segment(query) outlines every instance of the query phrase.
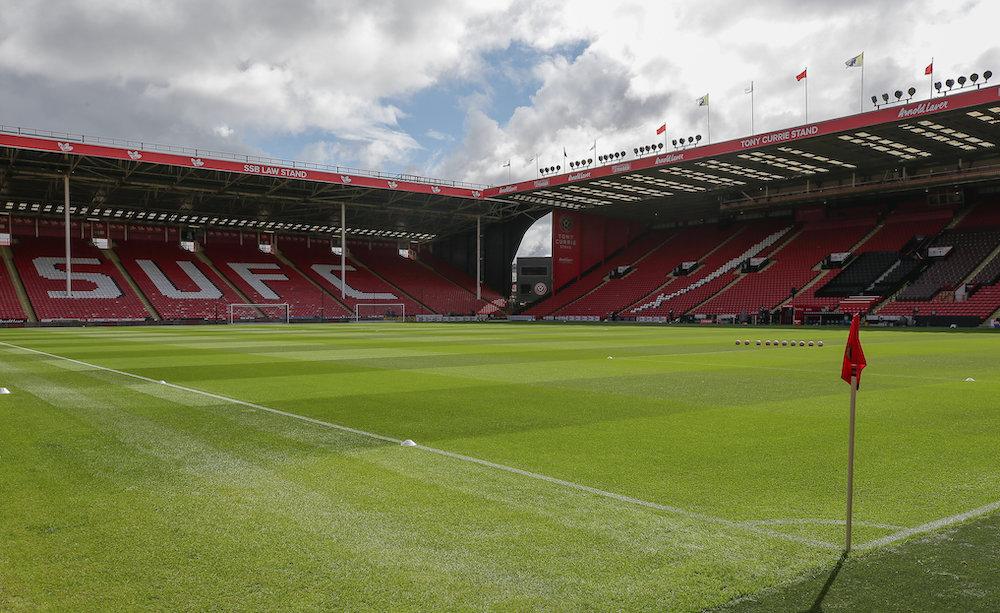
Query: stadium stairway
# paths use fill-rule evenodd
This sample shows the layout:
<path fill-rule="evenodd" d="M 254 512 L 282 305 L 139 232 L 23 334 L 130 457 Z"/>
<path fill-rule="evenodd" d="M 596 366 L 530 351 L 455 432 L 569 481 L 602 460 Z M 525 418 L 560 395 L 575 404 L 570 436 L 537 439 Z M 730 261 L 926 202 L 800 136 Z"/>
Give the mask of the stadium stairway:
<path fill-rule="evenodd" d="M 604 283 L 612 270 L 618 266 L 629 264 L 646 255 L 666 239 L 661 235 L 647 233 L 640 236 L 631 243 L 613 253 L 603 261 L 595 265 L 582 274 L 575 280 L 544 300 L 531 306 L 524 313 L 538 317 L 551 316 L 588 295 L 597 287 Z"/>
<path fill-rule="evenodd" d="M 255 242 L 240 244 L 230 237 L 216 236 L 214 242 L 206 241 L 204 252 L 229 279 L 242 290 L 242 294 L 251 298 L 250 303 L 266 304 L 271 303 L 278 304 L 287 303 L 289 307 L 289 317 L 295 319 L 306 319 L 347 317 L 349 313 L 341 303 L 329 297 L 304 276 L 277 258 L 275 254 L 262 252 Z"/>
<path fill-rule="evenodd" d="M 0 250 L 11 287 L 17 300 L 17 304 L 15 304 L 12 297 L 6 296 L 0 319 L 19 319 L 23 317 L 29 322 L 33 323 L 38 321 L 14 262 L 10 247 L 4 246 Z M 21 307 L 19 313 L 17 306 Z"/>
<path fill-rule="evenodd" d="M 839 303 L 840 298 L 825 298 L 816 296 L 815 292 L 824 286 L 835 277 L 843 269 L 821 269 L 816 276 L 803 286 L 795 296 L 788 296 L 774 307 L 781 307 L 788 306 L 793 300 L 813 308 L 829 307 Z M 864 250 L 873 238 L 881 232 L 885 225 L 884 221 L 874 225 L 872 229 L 851 246 L 847 251 L 854 253 Z"/>
<path fill-rule="evenodd" d="M 218 269 L 214 263 L 202 250 L 197 250 L 195 254 L 199 261 L 205 264 L 211 270 L 213 274 L 225 284 L 226 288 L 233 292 L 244 303 L 254 303 L 237 285 Z M 255 314 L 259 316 L 264 316 L 259 310 L 255 310 Z"/>
<path fill-rule="evenodd" d="M 963 215 L 961 219 L 956 220 L 954 227 L 962 229 L 993 228 L 1000 227 L 1000 201 L 987 201 L 978 203 L 972 207 Z"/>
<path fill-rule="evenodd" d="M 953 212 L 949 209 L 924 209 L 908 207 L 903 207 L 891 213 L 879 223 L 875 224 L 871 230 L 847 251 L 855 255 L 876 251 L 901 251 L 914 236 L 921 235 L 932 237 L 941 232 L 949 221 L 953 221 Z M 828 297 L 816 296 L 816 292 L 824 287 L 837 276 L 842 269 L 830 269 L 822 271 L 793 297 L 789 297 L 778 306 L 801 305 L 807 308 L 835 308 L 844 297 Z M 885 298 L 879 302 L 884 302 L 889 299 Z"/>
<path fill-rule="evenodd" d="M 436 272 L 472 294 L 476 294 L 476 282 L 474 278 L 442 259 L 429 252 L 418 252 L 418 261 L 428 266 Z M 480 283 L 480 294 L 487 305 L 480 310 L 480 314 L 490 314 L 495 313 L 502 309 L 506 304 L 501 295 L 485 284 Z"/>
<path fill-rule="evenodd" d="M 359 270 L 366 271 L 381 282 L 399 295 L 403 302 L 409 300 L 428 313 L 434 313 L 435 311 L 425 304 L 401 288 L 391 283 L 389 280 L 382 276 L 375 270 L 369 267 L 361 261 L 351 257 L 348 254 L 348 260 Z M 415 309 L 414 313 L 420 312 Z"/>
<path fill-rule="evenodd" d="M 375 275 L 348 255 L 344 263 L 348 266 L 347 281 L 342 293 L 340 267 L 340 256 L 332 253 L 328 247 L 300 240 L 286 240 L 280 244 L 280 256 L 290 261 L 292 266 L 345 306 L 349 313 L 354 314 L 356 306 L 371 303 L 402 303 L 408 315 L 431 313 L 431 311 Z M 387 299 L 386 294 L 393 297 Z"/>
<path fill-rule="evenodd" d="M 302 277 L 319 291 L 330 299 L 343 313 L 350 314 L 350 310 L 346 304 L 330 291 L 318 282 L 310 275 L 304 272 L 290 259 L 282 252 L 280 248 L 275 248 L 272 253 L 280 261 Z"/>
<path fill-rule="evenodd" d="M 793 230 L 793 225 L 788 221 L 767 220 L 749 223 L 732 240 L 727 242 L 724 249 L 717 250 L 711 257 L 706 258 L 701 268 L 693 274 L 686 277 L 682 286 L 668 293 L 657 293 L 630 310 L 629 313 L 636 316 L 660 316 L 668 314 L 671 309 L 676 314 L 688 313 L 692 307 L 703 302 L 707 296 L 714 294 L 730 280 L 724 276 L 735 269 L 745 260 L 766 252 L 787 234 Z"/>
<path fill-rule="evenodd" d="M 773 258 L 777 255 L 790 243 L 796 240 L 802 232 L 802 228 L 798 228 L 789 233 L 788 235 L 770 247 L 761 252 L 757 257 L 768 257 L 769 261 L 759 270 L 752 274 L 763 275 L 766 271 L 777 263 Z M 729 290 L 744 280 L 749 273 L 743 273 L 738 268 L 732 272 L 734 278 L 716 292 L 707 297 L 701 302 L 690 309 L 689 313 L 701 313 L 704 306 L 710 304 L 715 298 L 723 295 Z"/>
<path fill-rule="evenodd" d="M 74 263 L 73 270 L 75 279 L 72 297 L 66 297 L 61 267 L 64 263 L 64 244 L 62 238 L 44 237 L 19 242 L 12 251 L 15 265 L 39 321 L 73 320 L 84 321 L 141 321 L 149 319 L 149 314 L 116 267 L 108 259 L 107 255 L 84 239 L 72 239 Z"/>
<path fill-rule="evenodd" d="M 126 283 L 136 296 L 154 321 L 162 321 L 163 319 L 160 314 L 155 308 L 149 299 L 123 265 L 119 258 L 117 253 L 112 249 L 102 249 L 101 251 L 105 256 L 116 268 Z"/>
<path fill-rule="evenodd" d="M 647 285 L 642 282 L 651 275 L 664 278 L 673 268 L 662 267 L 655 256 L 669 249 L 670 241 L 679 233 L 672 233 L 663 238 L 656 246 L 642 254 L 637 259 L 622 265 L 630 265 L 633 269 L 621 278 L 611 279 L 610 274 L 614 266 L 609 268 L 599 284 L 554 312 L 552 316 L 594 316 L 605 317 L 648 291 Z M 638 294 L 635 292 L 638 285 Z"/>
<path fill-rule="evenodd" d="M 477 300 L 474 294 L 454 283 L 424 264 L 411 258 L 403 257 L 395 247 L 382 244 L 349 244 L 353 259 L 364 263 L 368 269 L 377 272 L 379 277 L 386 280 L 393 286 L 402 290 L 435 313 L 444 314 L 476 314 L 488 303 L 482 300 Z"/>
<path fill-rule="evenodd" d="M 689 278 L 689 276 L 673 276 L 672 271 L 685 261 L 693 261 L 699 263 L 699 270 L 719 250 L 725 248 L 728 243 L 736 238 L 743 229 L 742 225 L 720 230 L 716 225 L 705 225 L 686 228 L 678 239 L 672 242 L 669 247 L 674 257 L 663 267 L 668 271 L 666 280 L 646 292 L 639 299 L 634 299 L 622 310 L 628 312 L 662 292 L 668 287 L 680 280 Z M 706 245 L 713 246 L 707 252 L 703 251 Z"/>
<path fill-rule="evenodd" d="M 987 273 L 988 279 L 979 279 L 981 274 L 989 269 L 993 269 L 1000 266 L 1000 242 L 998 242 L 997 247 L 963 280 L 962 284 L 990 284 L 993 279 L 993 274 Z"/>

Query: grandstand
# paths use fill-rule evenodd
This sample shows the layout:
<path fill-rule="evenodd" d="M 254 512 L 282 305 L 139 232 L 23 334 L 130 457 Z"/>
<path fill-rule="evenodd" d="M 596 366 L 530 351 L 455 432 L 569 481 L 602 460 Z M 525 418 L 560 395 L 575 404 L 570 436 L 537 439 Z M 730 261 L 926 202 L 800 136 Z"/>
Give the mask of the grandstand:
<path fill-rule="evenodd" d="M 0 319 L 9 324 L 66 322 L 223 321 L 230 303 L 288 304 L 292 320 L 347 320 L 364 304 L 404 304 L 408 315 L 499 317 L 515 314 L 540 319 L 668 321 L 683 319 L 706 322 L 750 318 L 825 321 L 856 312 L 887 323 L 983 324 L 1000 311 L 1000 162 L 997 156 L 1000 91 L 993 86 L 736 140 L 663 152 L 662 146 L 635 148 L 635 159 L 502 186 L 487 186 L 15 128 L 0 127 L 3 178 L 0 223 L 5 267 L 0 282 Z M 535 219 L 554 211 L 552 294 L 520 313 L 508 303 L 511 262 L 522 234 Z"/>

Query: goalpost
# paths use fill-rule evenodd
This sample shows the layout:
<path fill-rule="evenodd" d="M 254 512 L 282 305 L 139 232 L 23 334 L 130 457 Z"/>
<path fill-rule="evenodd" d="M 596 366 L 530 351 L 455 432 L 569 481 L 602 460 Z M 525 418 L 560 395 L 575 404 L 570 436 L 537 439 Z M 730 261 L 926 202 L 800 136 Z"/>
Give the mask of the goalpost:
<path fill-rule="evenodd" d="M 362 318 L 383 320 L 400 318 L 398 319 L 405 322 L 406 313 L 404 303 L 361 303 L 359 302 L 355 304 L 355 321 L 361 321 Z"/>
<path fill-rule="evenodd" d="M 290 315 L 289 305 L 285 303 L 254 304 L 250 303 L 230 303 L 228 307 L 228 323 L 289 323 Z"/>

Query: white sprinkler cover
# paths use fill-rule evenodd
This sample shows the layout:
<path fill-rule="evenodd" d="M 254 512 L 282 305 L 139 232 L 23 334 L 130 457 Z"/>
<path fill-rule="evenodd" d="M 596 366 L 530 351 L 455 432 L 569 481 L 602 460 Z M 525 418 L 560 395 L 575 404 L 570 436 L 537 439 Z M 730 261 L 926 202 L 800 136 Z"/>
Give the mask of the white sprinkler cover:
<path fill-rule="evenodd" d="M 407 439 L 403 441 L 402 440 L 401 446 L 408 447 L 415 447 L 416 443 L 412 440 L 411 439 Z"/>

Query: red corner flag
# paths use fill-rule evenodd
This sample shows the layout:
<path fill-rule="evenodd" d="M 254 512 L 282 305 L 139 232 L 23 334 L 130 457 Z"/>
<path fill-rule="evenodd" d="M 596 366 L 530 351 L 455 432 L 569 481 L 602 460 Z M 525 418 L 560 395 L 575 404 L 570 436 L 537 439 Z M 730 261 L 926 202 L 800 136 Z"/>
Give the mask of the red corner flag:
<path fill-rule="evenodd" d="M 797 80 L 795 81 L 800 81 L 806 78 L 807 76 L 807 69 L 804 69 L 803 71 L 796 75 L 795 79 Z"/>
<path fill-rule="evenodd" d="M 658 135 L 663 134 L 666 130 L 667 127 L 665 123 L 659 127 L 657 128 L 656 133 Z"/>
<path fill-rule="evenodd" d="M 843 361 L 842 370 L 842 379 L 849 384 L 853 373 L 857 378 L 857 383 L 860 388 L 860 382 L 862 370 L 866 367 L 866 361 L 859 335 L 860 321 L 859 314 L 855 313 L 853 317 L 851 324 Z"/>
<path fill-rule="evenodd" d="M 925 75 L 932 75 L 933 73 L 933 62 L 930 63 L 930 64 L 925 67 Z"/>

